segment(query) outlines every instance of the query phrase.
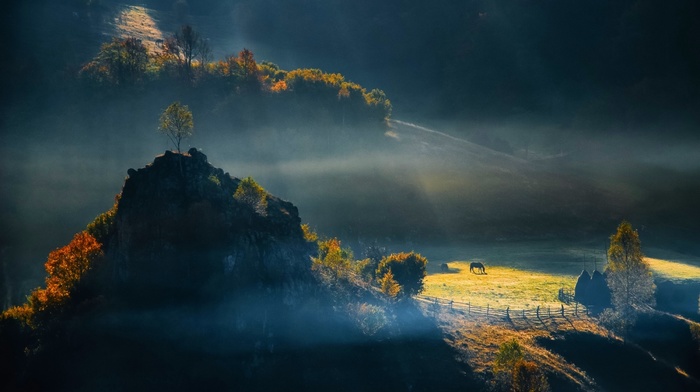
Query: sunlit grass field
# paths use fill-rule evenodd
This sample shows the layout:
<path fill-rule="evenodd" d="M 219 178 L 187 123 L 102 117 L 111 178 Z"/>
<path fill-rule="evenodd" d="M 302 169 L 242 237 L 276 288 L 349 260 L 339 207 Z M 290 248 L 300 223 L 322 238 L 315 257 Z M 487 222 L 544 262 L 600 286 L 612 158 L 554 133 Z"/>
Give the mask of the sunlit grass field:
<path fill-rule="evenodd" d="M 673 281 L 684 281 L 693 280 L 700 281 L 700 267 L 683 263 L 676 262 L 653 258 L 646 258 L 646 260 L 649 264 L 652 270 L 652 273 L 659 278 L 661 278 Z"/>
<path fill-rule="evenodd" d="M 486 275 L 478 275 L 469 272 L 469 261 L 451 261 L 452 252 L 428 249 L 430 263 L 425 281 L 424 295 L 449 299 L 462 302 L 468 302 L 476 306 L 489 306 L 500 309 L 532 309 L 538 306 L 557 308 L 561 306 L 558 297 L 558 290 L 563 287 L 568 290 L 574 289 L 578 275 L 584 267 L 591 273 L 595 264 L 588 260 L 584 265 L 580 256 L 587 253 L 597 256 L 599 270 L 604 270 L 604 254 L 598 250 L 597 254 L 592 251 L 567 250 L 563 247 L 556 250 L 546 248 L 542 250 L 532 250 L 524 246 L 505 246 L 486 249 L 461 249 L 453 252 L 474 255 L 472 260 L 483 261 L 486 266 Z M 700 281 L 700 266 L 695 259 L 688 259 L 686 263 L 651 257 L 646 259 L 656 279 L 669 280 L 677 282 Z M 441 272 L 438 265 L 443 262 L 449 262 L 450 272 Z M 590 255 L 587 260 L 593 259 Z"/>
<path fill-rule="evenodd" d="M 573 290 L 576 282 L 576 276 L 519 270 L 515 268 L 500 266 L 486 266 L 486 274 L 480 275 L 469 272 L 469 262 L 460 262 L 449 262 L 450 272 L 431 272 L 426 278 L 424 295 L 451 299 L 455 301 L 468 302 L 476 306 L 489 306 L 501 309 L 508 307 L 512 309 L 530 309 L 539 306 L 548 306 L 557 307 L 561 304 L 558 300 L 558 290 L 563 287 L 568 290 Z"/>

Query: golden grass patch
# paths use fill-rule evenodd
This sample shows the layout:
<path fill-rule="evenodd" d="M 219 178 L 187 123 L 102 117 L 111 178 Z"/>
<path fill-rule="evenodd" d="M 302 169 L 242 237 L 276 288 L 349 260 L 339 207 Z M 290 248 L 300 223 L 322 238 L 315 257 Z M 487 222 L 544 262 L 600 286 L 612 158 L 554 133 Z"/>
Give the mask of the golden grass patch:
<path fill-rule="evenodd" d="M 159 29 L 157 20 L 153 16 L 154 11 L 141 6 L 125 6 L 114 20 L 117 35 L 122 38 L 136 38 L 142 40 L 143 45 L 151 52 L 155 52 L 161 49 L 156 44 L 156 40 L 161 40 L 165 38 L 163 32 Z"/>
<path fill-rule="evenodd" d="M 515 340 L 523 347 L 526 357 L 540 364 L 547 373 L 560 375 L 583 390 L 595 389 L 595 383 L 592 378 L 574 364 L 568 362 L 561 356 L 543 348 L 537 344 L 537 339 L 556 339 L 558 334 L 568 331 L 584 331 L 607 336 L 608 332 L 588 317 L 572 318 L 547 319 L 540 322 L 533 320 L 524 323 L 514 319 L 513 324 L 500 319 L 490 319 L 466 317 L 460 313 L 443 310 L 435 314 L 428 309 L 429 305 L 425 305 L 426 313 L 434 317 L 445 336 L 446 342 L 455 348 L 460 355 L 460 359 L 465 362 L 485 381 L 493 378 L 492 369 L 496 354 L 501 344 Z"/>
<path fill-rule="evenodd" d="M 653 274 L 666 279 L 675 281 L 690 280 L 700 280 L 700 267 L 682 263 L 659 259 L 651 258 L 644 258 L 649 264 Z"/>
<path fill-rule="evenodd" d="M 538 306 L 545 307 L 549 306 L 555 308 L 561 305 L 558 299 L 558 290 L 563 287 L 568 290 L 573 290 L 576 278 L 572 276 L 520 270 L 514 268 L 499 266 L 486 266 L 486 274 L 481 275 L 469 273 L 469 262 L 450 262 L 450 272 L 441 272 L 429 274 L 424 281 L 424 295 L 449 299 L 461 302 L 469 302 L 475 306 L 489 306 L 500 309 L 508 307 L 512 309 L 532 309 Z"/>

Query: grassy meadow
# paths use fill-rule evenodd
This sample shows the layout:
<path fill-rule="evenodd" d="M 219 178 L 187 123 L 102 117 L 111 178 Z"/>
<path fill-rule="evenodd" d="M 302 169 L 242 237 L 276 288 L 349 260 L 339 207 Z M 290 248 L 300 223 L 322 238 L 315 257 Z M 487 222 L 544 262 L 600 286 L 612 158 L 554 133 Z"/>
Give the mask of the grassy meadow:
<path fill-rule="evenodd" d="M 451 299 L 455 301 L 468 302 L 477 306 L 488 306 L 503 309 L 509 306 L 513 309 L 529 309 L 539 306 L 560 306 L 557 296 L 559 288 L 573 290 L 576 282 L 576 276 L 527 271 L 505 266 L 486 266 L 486 274 L 481 275 L 469 273 L 469 262 L 459 261 L 449 263 L 450 268 L 449 272 L 432 272 L 426 278 L 424 295 Z"/>
<path fill-rule="evenodd" d="M 568 247 L 564 244 L 543 243 L 534 245 L 517 244 L 490 246 L 427 248 L 422 252 L 430 260 L 423 295 L 444 298 L 462 302 L 468 302 L 476 306 L 489 306 L 500 309 L 532 309 L 538 307 L 559 307 L 558 290 L 563 287 L 568 290 L 573 290 L 578 276 L 584 267 L 591 273 L 595 266 L 600 270 L 605 270 L 603 247 Z M 680 255 L 651 250 L 652 257 L 646 258 L 656 279 L 678 282 L 700 281 L 700 262 L 695 259 L 685 259 Z M 474 274 L 469 272 L 470 261 L 479 261 L 485 264 L 487 273 L 483 275 Z M 446 261 L 451 269 L 447 272 L 442 272 L 439 265 Z M 468 262 L 463 258 L 469 255 Z"/>
<path fill-rule="evenodd" d="M 654 275 L 661 279 L 670 280 L 675 282 L 694 281 L 700 281 L 700 267 L 694 265 L 678 262 L 654 258 L 646 258 L 646 260 L 649 264 Z"/>

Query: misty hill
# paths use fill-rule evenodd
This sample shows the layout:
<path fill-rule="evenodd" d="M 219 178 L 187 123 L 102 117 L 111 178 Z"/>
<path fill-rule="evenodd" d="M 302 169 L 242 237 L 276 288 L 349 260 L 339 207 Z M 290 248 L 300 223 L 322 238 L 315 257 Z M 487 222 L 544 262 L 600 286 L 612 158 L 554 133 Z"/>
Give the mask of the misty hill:
<path fill-rule="evenodd" d="M 394 305 L 375 289 L 342 281 L 330 284 L 313 272 L 310 257 L 316 253 L 316 244 L 305 240 L 296 206 L 262 191 L 250 178 L 239 180 L 208 164 L 205 154 L 191 148 L 187 154 L 167 152 L 142 169 L 130 169 L 114 208 L 99 216 L 68 245 L 48 255 L 46 287 L 34 291 L 26 305 L 8 310 L 0 319 L 0 379 L 5 390 L 151 390 L 155 389 L 190 390 L 205 387 L 217 390 L 239 388 L 247 390 L 434 390 L 460 390 L 476 385 L 468 367 L 454 361 L 454 351 L 444 343 L 437 327 L 410 302 Z M 365 320 L 359 310 L 367 308 L 386 315 L 378 333 L 361 328 Z"/>

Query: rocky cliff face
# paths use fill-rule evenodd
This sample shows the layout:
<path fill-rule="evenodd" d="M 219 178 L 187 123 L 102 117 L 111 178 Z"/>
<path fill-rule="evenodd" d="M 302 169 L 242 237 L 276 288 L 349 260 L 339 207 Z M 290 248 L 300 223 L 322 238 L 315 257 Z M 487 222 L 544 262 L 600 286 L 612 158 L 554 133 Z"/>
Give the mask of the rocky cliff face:
<path fill-rule="evenodd" d="M 107 253 L 111 279 L 116 285 L 133 293 L 156 295 L 218 294 L 248 287 L 282 289 L 300 285 L 309 279 L 311 246 L 304 240 L 297 208 L 288 202 L 267 194 L 267 209 L 262 211 L 232 197 L 241 181 L 208 164 L 206 155 L 192 148 L 186 155 L 167 151 L 146 167 L 138 170 L 129 169 L 115 216 L 114 230 L 107 243 Z"/>

